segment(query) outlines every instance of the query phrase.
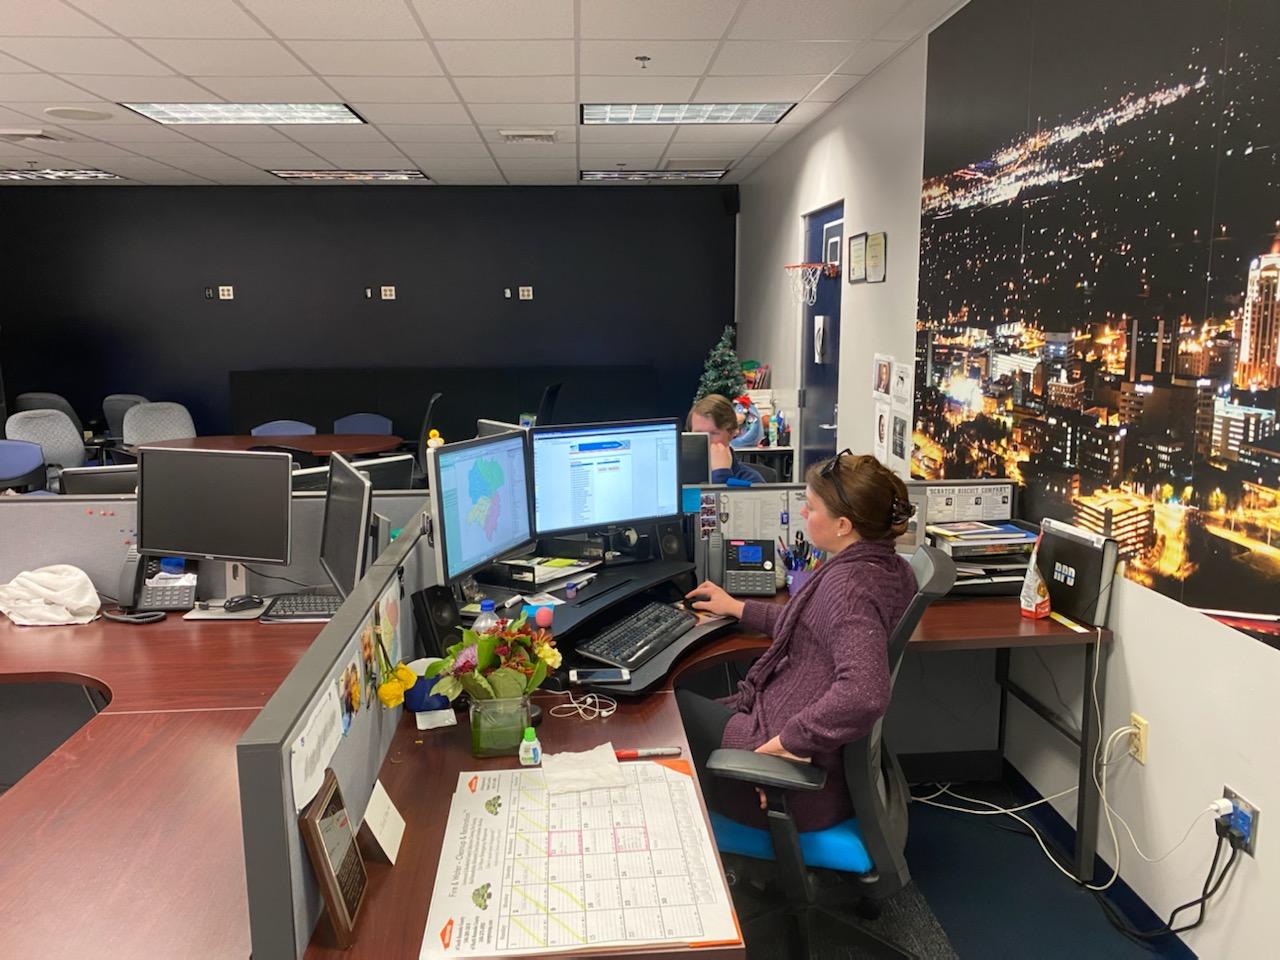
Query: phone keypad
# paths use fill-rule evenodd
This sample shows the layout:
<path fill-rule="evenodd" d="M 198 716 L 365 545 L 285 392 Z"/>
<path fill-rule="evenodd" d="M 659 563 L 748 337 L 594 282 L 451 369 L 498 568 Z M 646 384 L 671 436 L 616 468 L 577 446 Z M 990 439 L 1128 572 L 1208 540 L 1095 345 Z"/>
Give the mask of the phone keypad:
<path fill-rule="evenodd" d="M 772 596 L 777 592 L 776 573 L 771 570 L 732 570 L 726 572 L 724 587 L 730 594 L 750 596 Z"/>

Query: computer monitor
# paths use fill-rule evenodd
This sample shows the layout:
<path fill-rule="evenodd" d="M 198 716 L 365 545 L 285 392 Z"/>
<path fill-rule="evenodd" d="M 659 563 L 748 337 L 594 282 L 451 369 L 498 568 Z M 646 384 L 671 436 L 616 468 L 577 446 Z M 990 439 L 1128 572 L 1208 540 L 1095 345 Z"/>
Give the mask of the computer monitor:
<path fill-rule="evenodd" d="M 680 514 L 679 425 L 675 419 L 558 426 L 534 427 L 531 434 L 535 500 L 535 528 L 539 536 L 605 529 L 612 526 L 650 521 Z"/>
<path fill-rule="evenodd" d="M 327 490 L 329 469 L 327 465 L 315 467 L 295 469 L 292 472 L 292 488 L 294 492 L 322 492 Z"/>
<path fill-rule="evenodd" d="M 416 459 L 411 453 L 393 457 L 374 458 L 352 462 L 351 466 L 367 475 L 374 490 L 403 490 L 412 488 L 413 467 Z"/>
<path fill-rule="evenodd" d="M 363 575 L 372 519 L 372 485 L 368 478 L 340 455 L 334 453 L 330 458 L 320 550 L 320 565 L 343 599 L 349 596 Z"/>
<path fill-rule="evenodd" d="M 134 494 L 138 483 L 138 469 L 136 463 L 127 465 L 69 468 L 63 469 L 59 475 L 62 494 L 79 495 Z"/>
<path fill-rule="evenodd" d="M 453 582 L 500 558 L 528 550 L 533 545 L 532 502 L 528 467 L 527 432 L 521 430 L 447 445 L 427 452 L 435 546 L 443 580 Z"/>
<path fill-rule="evenodd" d="M 477 437 L 484 438 L 526 428 L 518 424 L 488 419 L 477 419 Z"/>
<path fill-rule="evenodd" d="M 682 485 L 697 485 L 710 483 L 709 438 L 706 433 L 694 432 L 682 432 L 680 438 L 680 481 Z"/>
<path fill-rule="evenodd" d="M 271 564 L 288 564 L 290 557 L 290 513 L 292 460 L 287 453 L 217 451 L 144 447 L 138 451 L 137 544 L 139 553 Z"/>

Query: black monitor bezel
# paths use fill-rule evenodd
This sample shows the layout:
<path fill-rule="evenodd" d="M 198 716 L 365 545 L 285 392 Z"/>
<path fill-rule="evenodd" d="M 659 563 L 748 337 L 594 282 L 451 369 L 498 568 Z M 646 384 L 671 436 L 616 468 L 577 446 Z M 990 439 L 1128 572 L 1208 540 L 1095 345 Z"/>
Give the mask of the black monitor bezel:
<path fill-rule="evenodd" d="M 356 576 L 352 587 L 352 591 L 363 577 L 365 570 L 365 561 L 372 523 L 372 483 L 369 478 L 338 453 L 332 453 L 329 459 L 328 481 L 326 485 L 319 552 L 319 564 L 343 601 L 350 595 L 338 581 L 326 558 L 325 549 L 326 537 L 328 533 L 328 519 L 333 483 L 335 462 L 360 480 L 363 490 L 361 516 L 363 520 L 357 547 L 356 566 Z"/>

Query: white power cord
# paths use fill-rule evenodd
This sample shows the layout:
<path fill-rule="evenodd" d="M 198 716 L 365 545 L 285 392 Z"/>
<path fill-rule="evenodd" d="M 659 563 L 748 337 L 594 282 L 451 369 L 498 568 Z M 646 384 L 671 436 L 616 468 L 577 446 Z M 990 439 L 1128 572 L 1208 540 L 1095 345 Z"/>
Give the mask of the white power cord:
<path fill-rule="evenodd" d="M 570 702 L 553 705 L 549 709 L 550 716 L 564 718 L 575 716 L 586 721 L 609 718 L 618 708 L 617 701 L 607 696 L 591 693 L 580 699 L 576 698 L 572 690 L 560 691 L 547 690 L 546 692 L 556 696 L 567 696 Z"/>

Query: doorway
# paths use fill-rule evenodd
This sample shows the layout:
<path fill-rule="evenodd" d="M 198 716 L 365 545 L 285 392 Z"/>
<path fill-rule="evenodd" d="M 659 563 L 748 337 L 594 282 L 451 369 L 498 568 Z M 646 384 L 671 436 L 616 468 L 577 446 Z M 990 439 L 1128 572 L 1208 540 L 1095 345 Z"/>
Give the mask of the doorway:
<path fill-rule="evenodd" d="M 808 467 L 835 454 L 838 407 L 840 323 L 842 271 L 832 278 L 820 273 L 815 302 L 802 308 L 800 345 L 801 349 L 799 405 L 801 409 L 796 481 L 801 482 Z M 804 217 L 804 262 L 841 262 L 843 246 L 843 200 Z"/>

